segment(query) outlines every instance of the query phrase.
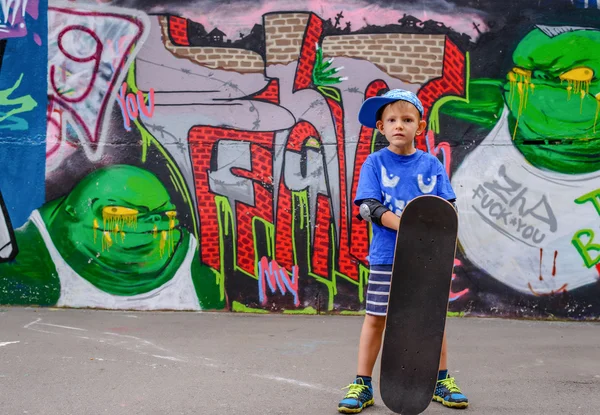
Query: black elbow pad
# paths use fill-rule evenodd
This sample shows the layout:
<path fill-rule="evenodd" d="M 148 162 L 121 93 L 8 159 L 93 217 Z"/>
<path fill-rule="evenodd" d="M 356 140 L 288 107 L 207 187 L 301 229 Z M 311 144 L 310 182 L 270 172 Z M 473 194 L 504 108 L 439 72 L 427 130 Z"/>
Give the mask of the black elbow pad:
<path fill-rule="evenodd" d="M 389 209 L 376 199 L 366 199 L 361 202 L 360 209 L 360 213 L 357 218 L 366 220 L 366 221 L 374 223 L 382 227 L 381 218 L 385 212 L 389 211 Z"/>

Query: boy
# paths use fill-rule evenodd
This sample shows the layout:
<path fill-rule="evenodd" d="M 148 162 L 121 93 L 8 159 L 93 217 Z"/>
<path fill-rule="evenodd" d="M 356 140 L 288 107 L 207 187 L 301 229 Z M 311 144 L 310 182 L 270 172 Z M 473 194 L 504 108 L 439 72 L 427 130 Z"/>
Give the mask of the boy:
<path fill-rule="evenodd" d="M 415 197 L 425 194 L 437 195 L 453 203 L 456 198 L 444 168 L 436 157 L 415 148 L 414 137 L 424 131 L 426 123 L 423 119 L 423 105 L 413 92 L 395 89 L 381 96 L 369 98 L 362 105 L 358 117 L 361 124 L 371 128 L 377 128 L 389 143 L 387 147 L 369 155 L 362 166 L 354 204 L 360 206 L 360 217 L 372 223 L 373 236 L 369 251 L 370 275 L 367 291 L 367 307 L 359 343 L 357 378 L 347 387 L 349 391 L 337 406 L 340 413 L 359 413 L 364 408 L 374 404 L 372 381 L 372 372 L 381 347 L 388 301 L 396 237 L 400 222 L 400 214 L 406 204 Z M 437 386 L 432 399 L 452 408 L 466 408 L 469 402 L 448 374 L 446 340 L 444 335 Z"/>

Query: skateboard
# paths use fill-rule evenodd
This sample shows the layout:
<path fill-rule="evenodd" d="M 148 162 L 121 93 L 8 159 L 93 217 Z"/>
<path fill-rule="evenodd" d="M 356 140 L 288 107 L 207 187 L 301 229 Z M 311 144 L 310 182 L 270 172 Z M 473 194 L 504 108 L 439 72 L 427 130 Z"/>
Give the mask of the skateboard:
<path fill-rule="evenodd" d="M 437 196 L 426 195 L 415 198 L 407 204 L 401 215 L 397 238 L 381 359 L 380 390 L 383 402 L 391 411 L 404 415 L 414 415 L 422 413 L 432 401 L 437 379 L 457 242 L 458 220 L 457 213 L 452 204 Z"/>

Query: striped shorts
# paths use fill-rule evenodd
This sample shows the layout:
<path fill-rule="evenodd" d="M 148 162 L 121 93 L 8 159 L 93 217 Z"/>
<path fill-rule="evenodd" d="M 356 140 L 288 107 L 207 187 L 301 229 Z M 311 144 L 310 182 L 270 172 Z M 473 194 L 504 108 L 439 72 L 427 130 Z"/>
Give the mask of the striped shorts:
<path fill-rule="evenodd" d="M 366 313 L 371 315 L 380 316 L 386 316 L 389 297 L 392 271 L 392 264 L 388 265 L 370 265 L 370 273 L 367 290 L 366 305 Z"/>

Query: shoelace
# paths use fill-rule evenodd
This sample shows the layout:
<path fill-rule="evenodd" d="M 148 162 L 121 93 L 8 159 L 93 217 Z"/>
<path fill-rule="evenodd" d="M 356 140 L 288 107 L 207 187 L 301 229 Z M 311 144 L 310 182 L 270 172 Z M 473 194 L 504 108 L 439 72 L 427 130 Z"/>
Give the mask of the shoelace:
<path fill-rule="evenodd" d="M 446 387 L 451 393 L 461 393 L 461 392 L 460 388 L 456 385 L 455 380 L 454 378 L 450 377 L 448 378 L 440 381 L 440 383 Z"/>
<path fill-rule="evenodd" d="M 359 398 L 360 394 L 366 389 L 368 389 L 369 388 L 365 385 L 357 384 L 353 383 L 342 389 L 349 389 L 348 393 L 346 394 L 346 398 L 360 399 Z"/>

